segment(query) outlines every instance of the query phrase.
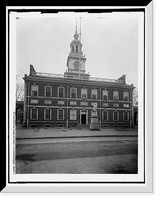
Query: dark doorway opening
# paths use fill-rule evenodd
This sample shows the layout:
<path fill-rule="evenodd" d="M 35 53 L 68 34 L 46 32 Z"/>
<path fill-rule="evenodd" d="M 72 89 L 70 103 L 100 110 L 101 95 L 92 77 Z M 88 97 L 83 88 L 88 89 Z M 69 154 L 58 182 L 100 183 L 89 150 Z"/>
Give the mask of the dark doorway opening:
<path fill-rule="evenodd" d="M 86 114 L 81 114 L 81 124 L 86 124 Z"/>
<path fill-rule="evenodd" d="M 135 112 L 134 115 L 134 126 L 138 126 L 138 112 Z"/>

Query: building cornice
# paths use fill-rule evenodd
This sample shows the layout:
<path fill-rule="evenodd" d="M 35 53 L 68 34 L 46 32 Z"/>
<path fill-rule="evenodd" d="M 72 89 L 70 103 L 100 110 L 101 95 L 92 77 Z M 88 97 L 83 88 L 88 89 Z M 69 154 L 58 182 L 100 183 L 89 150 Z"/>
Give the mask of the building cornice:
<path fill-rule="evenodd" d="M 77 79 L 61 78 L 47 77 L 37 76 L 26 76 L 23 78 L 25 81 L 40 82 L 45 82 L 43 83 L 49 82 L 65 84 L 80 85 L 85 86 L 83 85 L 97 87 L 102 87 L 121 88 L 134 89 L 135 87 L 131 85 L 121 83 L 105 82 L 89 80 L 81 80 Z"/>

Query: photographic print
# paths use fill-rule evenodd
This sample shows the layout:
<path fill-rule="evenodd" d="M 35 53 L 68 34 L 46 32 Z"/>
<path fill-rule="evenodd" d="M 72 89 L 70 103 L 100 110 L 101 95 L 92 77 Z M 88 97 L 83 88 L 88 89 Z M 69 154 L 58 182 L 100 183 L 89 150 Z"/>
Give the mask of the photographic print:
<path fill-rule="evenodd" d="M 41 13 L 37 7 L 37 11 L 16 11 L 10 12 L 9 36 L 10 40 L 9 75 L 9 141 L 8 145 L 9 149 L 8 177 L 11 183 L 46 184 L 66 184 L 71 183 L 105 184 L 101 187 L 115 183 L 125 183 L 140 184 L 145 183 L 145 114 L 145 32 L 144 26 L 145 13 L 143 8 L 126 10 L 122 9 L 116 10 L 109 8 L 100 12 L 90 12 L 84 8 L 80 10 L 72 9 L 56 10 L 57 8 L 48 9 L 46 13 L 42 8 Z"/>

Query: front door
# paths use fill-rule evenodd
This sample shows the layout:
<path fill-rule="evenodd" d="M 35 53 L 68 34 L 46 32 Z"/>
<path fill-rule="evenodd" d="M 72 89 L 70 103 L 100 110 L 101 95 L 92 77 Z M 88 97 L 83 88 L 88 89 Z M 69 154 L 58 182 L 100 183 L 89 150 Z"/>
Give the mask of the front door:
<path fill-rule="evenodd" d="M 88 124 L 88 111 L 86 110 L 81 110 L 80 113 L 80 124 Z"/>
<path fill-rule="evenodd" d="M 86 124 L 86 112 L 85 114 L 81 114 L 81 124 Z"/>

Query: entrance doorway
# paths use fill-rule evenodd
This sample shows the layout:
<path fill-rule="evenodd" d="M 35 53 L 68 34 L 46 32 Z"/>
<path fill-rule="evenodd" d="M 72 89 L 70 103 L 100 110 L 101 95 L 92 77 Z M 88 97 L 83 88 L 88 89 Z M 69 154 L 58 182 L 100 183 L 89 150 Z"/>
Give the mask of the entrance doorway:
<path fill-rule="evenodd" d="M 81 124 L 86 124 L 86 114 L 81 114 Z"/>
<path fill-rule="evenodd" d="M 81 110 L 80 113 L 80 124 L 88 124 L 88 111 L 86 110 Z"/>

